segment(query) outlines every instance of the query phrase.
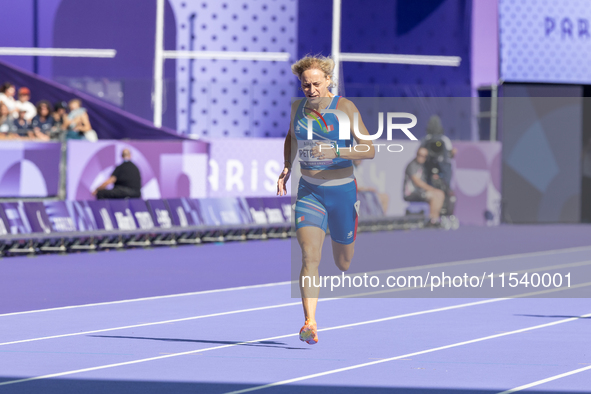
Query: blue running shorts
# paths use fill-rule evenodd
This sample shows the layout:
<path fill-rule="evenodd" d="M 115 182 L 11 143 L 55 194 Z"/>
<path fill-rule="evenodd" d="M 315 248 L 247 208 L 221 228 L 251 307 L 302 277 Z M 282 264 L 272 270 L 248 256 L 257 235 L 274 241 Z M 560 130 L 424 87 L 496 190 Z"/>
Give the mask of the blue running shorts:
<path fill-rule="evenodd" d="M 357 229 L 359 204 L 357 200 L 357 185 L 354 177 L 347 183 L 334 186 L 330 184 L 343 180 L 333 180 L 325 181 L 313 179 L 308 181 L 302 177 L 299 182 L 295 212 L 296 230 L 303 227 L 310 226 L 318 227 L 325 231 L 329 229 L 332 240 L 341 244 L 350 244 L 355 241 Z M 314 184 L 310 181 L 317 182 L 321 184 Z"/>

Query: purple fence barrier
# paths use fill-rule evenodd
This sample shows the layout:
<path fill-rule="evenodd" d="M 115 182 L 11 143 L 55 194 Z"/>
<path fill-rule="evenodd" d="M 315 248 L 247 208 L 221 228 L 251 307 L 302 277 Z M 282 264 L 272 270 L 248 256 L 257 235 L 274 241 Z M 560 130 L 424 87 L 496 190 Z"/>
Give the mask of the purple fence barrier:
<path fill-rule="evenodd" d="M 73 219 L 69 211 L 65 201 L 45 201 L 43 204 L 48 218 L 51 225 L 52 230 L 56 232 L 74 232 L 78 230 Z"/>
<path fill-rule="evenodd" d="M 49 218 L 45 210 L 45 205 L 41 202 L 24 202 L 24 210 L 27 216 L 32 232 L 37 233 L 51 233 L 52 230 Z"/>
<path fill-rule="evenodd" d="M 3 207 L 0 205 L 0 236 L 9 234 L 10 227 L 9 224 L 8 220 L 4 211 Z"/>
<path fill-rule="evenodd" d="M 143 229 L 150 229 L 155 227 L 153 219 L 151 215 L 147 206 L 146 202 L 140 199 L 129 199 L 129 205 L 138 228 Z"/>
<path fill-rule="evenodd" d="M 194 200 L 193 201 L 197 205 L 199 214 L 203 218 L 204 224 L 214 226 L 240 224 L 248 224 L 253 222 L 248 206 L 244 198 L 236 198 L 228 197 L 226 198 L 209 198 Z"/>
<path fill-rule="evenodd" d="M 182 198 L 170 199 L 166 200 L 171 215 L 172 223 L 175 226 L 187 227 L 188 226 L 195 226 L 203 224 L 203 221 L 200 217 L 197 209 L 190 199 Z"/>
<path fill-rule="evenodd" d="M 92 210 L 87 201 L 65 201 L 66 206 L 68 210 L 70 216 L 73 220 L 75 224 L 77 231 L 89 231 L 98 230 L 97 220 L 95 218 Z"/>
<path fill-rule="evenodd" d="M 8 203 L 2 203 L 1 205 L 5 213 L 9 228 L 9 234 L 28 234 L 32 232 L 27 216 L 25 212 L 23 202 L 12 202 Z"/>
<path fill-rule="evenodd" d="M 291 218 L 290 211 L 291 211 L 290 198 L 280 197 L 282 198 L 268 197 L 262 198 L 245 198 L 254 223 L 261 224 L 284 224 L 289 223 Z M 286 216 L 284 212 L 288 212 Z"/>
<path fill-rule="evenodd" d="M 95 220 L 96 224 L 98 230 L 112 230 L 117 228 L 116 223 L 115 217 L 111 209 L 107 200 L 100 200 L 96 201 L 91 201 L 85 202 L 90 209 Z"/>
<path fill-rule="evenodd" d="M 147 200 L 147 205 L 153 221 L 158 227 L 163 228 L 170 228 L 172 225 L 172 218 L 171 213 L 165 201 L 163 200 Z"/>

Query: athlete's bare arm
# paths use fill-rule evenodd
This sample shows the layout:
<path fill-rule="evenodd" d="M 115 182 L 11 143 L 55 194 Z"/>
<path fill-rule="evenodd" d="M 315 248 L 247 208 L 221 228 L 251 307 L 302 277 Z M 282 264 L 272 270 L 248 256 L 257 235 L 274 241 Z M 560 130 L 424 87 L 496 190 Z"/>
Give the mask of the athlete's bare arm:
<path fill-rule="evenodd" d="M 284 168 L 279 177 L 277 185 L 277 195 L 282 196 L 287 194 L 287 183 L 289 179 L 292 165 L 297 153 L 297 142 L 293 130 L 293 120 L 300 100 L 295 100 L 292 104 L 290 126 L 284 142 Z"/>

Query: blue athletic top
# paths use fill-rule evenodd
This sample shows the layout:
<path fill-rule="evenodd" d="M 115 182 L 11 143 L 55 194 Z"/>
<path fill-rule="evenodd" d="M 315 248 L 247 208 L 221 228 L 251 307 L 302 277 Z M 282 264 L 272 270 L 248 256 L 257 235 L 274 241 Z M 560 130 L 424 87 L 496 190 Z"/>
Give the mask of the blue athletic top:
<path fill-rule="evenodd" d="M 339 148 L 348 147 L 352 146 L 353 142 L 352 136 L 349 140 L 339 140 L 339 124 L 336 115 L 332 114 L 327 114 L 321 115 L 319 112 L 306 107 L 307 99 L 302 99 L 297 109 L 294 120 L 295 130 L 295 135 L 298 142 L 298 150 L 301 168 L 309 170 L 330 170 L 351 167 L 353 162 L 347 159 L 339 158 L 324 160 L 315 157 L 311 157 L 310 151 L 315 146 L 317 141 L 321 140 L 327 143 L 336 142 Z M 336 109 L 341 96 L 334 96 L 326 109 Z M 308 119 L 312 119 L 313 140 L 308 140 Z"/>

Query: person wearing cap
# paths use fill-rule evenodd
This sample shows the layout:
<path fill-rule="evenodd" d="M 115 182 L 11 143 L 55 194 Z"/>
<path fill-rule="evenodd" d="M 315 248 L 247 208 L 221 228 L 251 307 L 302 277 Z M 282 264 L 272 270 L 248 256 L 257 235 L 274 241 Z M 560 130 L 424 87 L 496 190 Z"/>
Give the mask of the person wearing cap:
<path fill-rule="evenodd" d="M 16 102 L 16 108 L 19 112 L 24 110 L 25 112 L 24 118 L 29 122 L 37 115 L 37 111 L 35 106 L 30 101 L 30 92 L 29 88 L 25 87 L 21 87 L 18 91 L 18 99 Z"/>

